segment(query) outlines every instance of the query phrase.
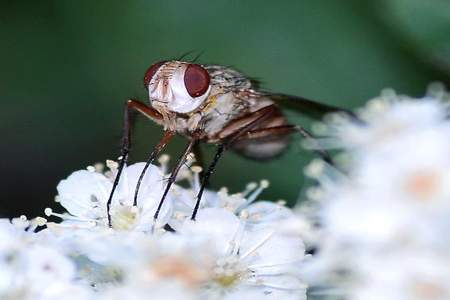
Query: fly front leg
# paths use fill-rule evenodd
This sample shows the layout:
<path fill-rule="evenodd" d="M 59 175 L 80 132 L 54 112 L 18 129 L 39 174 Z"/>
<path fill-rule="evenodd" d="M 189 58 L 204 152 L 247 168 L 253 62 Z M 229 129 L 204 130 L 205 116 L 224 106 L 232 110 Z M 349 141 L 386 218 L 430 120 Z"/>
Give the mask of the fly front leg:
<path fill-rule="evenodd" d="M 163 194 L 161 198 L 155 213 L 154 216 L 154 221 L 156 222 L 163 204 L 166 198 L 171 186 L 175 181 L 178 173 L 181 168 L 184 164 L 189 153 L 191 153 L 192 149 L 196 143 L 197 143 L 198 139 L 194 138 L 189 141 L 189 142 L 187 146 L 182 154 L 179 158 L 176 164 L 172 170 Z"/>
<path fill-rule="evenodd" d="M 153 162 L 154 160 L 162 150 L 169 142 L 175 134 L 175 132 L 171 131 L 165 131 L 164 135 L 160 141 L 155 147 L 148 158 L 144 167 L 139 177 L 136 185 L 133 203 L 134 206 L 137 206 L 137 201 L 140 187 L 143 179 L 148 168 Z"/>
<path fill-rule="evenodd" d="M 153 120 L 158 123 L 162 121 L 162 116 L 159 112 L 152 108 L 139 101 L 130 99 L 126 103 L 124 110 L 123 139 L 122 139 L 121 156 L 118 167 L 116 176 L 107 203 L 107 210 L 108 224 L 111 228 L 111 217 L 110 210 L 113 196 L 119 182 L 122 171 L 128 160 L 128 157 L 131 145 L 132 118 L 132 112 L 136 111 Z"/>

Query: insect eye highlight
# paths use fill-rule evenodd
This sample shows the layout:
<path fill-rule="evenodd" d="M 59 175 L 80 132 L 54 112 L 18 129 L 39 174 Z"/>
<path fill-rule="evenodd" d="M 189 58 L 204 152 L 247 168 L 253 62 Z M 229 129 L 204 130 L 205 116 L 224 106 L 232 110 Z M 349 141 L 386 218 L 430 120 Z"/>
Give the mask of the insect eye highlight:
<path fill-rule="evenodd" d="M 166 61 L 161 61 L 150 66 L 146 72 L 144 76 L 144 85 L 147 90 L 148 88 L 148 86 L 152 78 L 158 70 Z"/>
<path fill-rule="evenodd" d="M 191 97 L 197 97 L 201 96 L 206 93 L 209 87 L 210 83 L 210 77 L 208 73 L 204 68 L 197 64 L 190 64 L 186 69 L 184 76 L 184 82 L 186 89 Z"/>

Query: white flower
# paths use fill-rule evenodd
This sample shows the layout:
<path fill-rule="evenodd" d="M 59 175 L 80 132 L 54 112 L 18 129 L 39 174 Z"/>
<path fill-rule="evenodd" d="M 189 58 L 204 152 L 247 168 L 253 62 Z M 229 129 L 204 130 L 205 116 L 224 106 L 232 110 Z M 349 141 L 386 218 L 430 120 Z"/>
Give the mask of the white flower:
<path fill-rule="evenodd" d="M 194 293 L 176 282 L 169 281 L 167 282 L 160 282 L 154 285 L 137 285 L 133 284 L 116 287 L 113 287 L 100 293 L 96 299 L 105 300 L 121 300 L 125 299 L 130 300 L 142 300 L 146 299 L 157 300 L 190 300 L 196 299 Z"/>
<path fill-rule="evenodd" d="M 0 250 L 0 298 L 5 300 L 14 299 L 32 300 L 37 299 L 92 299 L 90 291 L 86 286 L 75 283 L 75 267 L 72 261 L 55 249 L 44 244 L 40 244 L 36 238 L 34 232 L 24 232 L 23 229 L 10 223 L 6 220 L 1 220 L 0 225 L 0 235 L 2 239 Z M 26 223 L 22 218 L 21 224 Z M 32 220 L 27 224 L 33 224 Z"/>
<path fill-rule="evenodd" d="M 57 188 L 59 193 L 57 199 L 69 214 L 56 214 L 50 209 L 46 209 L 46 214 L 62 217 L 64 221 L 61 225 L 91 228 L 97 226 L 108 227 L 107 210 L 107 201 L 112 188 L 114 177 L 91 170 L 81 170 L 73 173 L 65 180 L 61 181 Z M 153 216 L 162 194 L 165 181 L 164 176 L 160 169 L 152 165 L 148 169 L 140 187 L 137 202 L 137 206 L 133 206 L 136 184 L 145 163 L 138 163 L 124 168 L 111 204 L 111 218 L 112 228 L 118 230 L 131 230 L 148 231 L 152 229 L 153 223 Z M 166 224 L 172 208 L 171 200 L 168 196 L 163 206 L 158 221 L 160 226 Z"/>
<path fill-rule="evenodd" d="M 450 269 L 447 264 L 442 263 L 450 261 L 449 253 L 441 254 L 430 251 L 426 252 L 417 252 L 412 248 L 400 253 L 396 252 L 386 254 L 382 257 L 368 257 L 371 258 L 363 261 L 360 284 L 351 290 L 348 298 L 352 300 L 373 300 L 377 299 L 394 300 L 402 299 L 415 300 L 431 299 L 436 300 L 443 300 L 450 299 L 450 284 L 448 279 L 450 276 Z"/>
<path fill-rule="evenodd" d="M 205 294 L 208 299 L 225 295 L 229 297 L 250 293 L 261 298 L 266 297 L 270 298 L 276 294 L 279 299 L 288 299 L 292 296 L 301 299 L 306 297 L 306 286 L 298 276 L 298 269 L 304 257 L 304 245 L 300 237 L 286 236 L 278 233 L 276 228 L 267 228 L 248 230 L 245 219 L 240 219 L 233 214 L 225 210 L 216 208 L 207 208 L 199 212 L 197 221 L 193 222 L 188 219 L 180 230 L 182 235 L 204 237 L 210 241 L 215 257 L 213 272 L 206 286 Z"/>
<path fill-rule="evenodd" d="M 448 218 L 450 211 L 450 140 L 446 138 L 450 132 L 450 122 L 443 121 L 434 128 L 419 131 L 414 135 L 400 136 L 394 141 L 390 142 L 389 150 L 367 153 L 352 164 L 347 177 L 342 176 L 337 179 L 331 179 L 332 175 L 324 174 L 322 180 L 327 198 L 324 203 L 325 205 L 320 213 L 322 220 L 331 231 L 330 235 L 347 239 L 377 243 L 397 240 L 402 241 L 420 236 L 426 238 L 422 242 L 427 243 L 433 238 L 439 238 L 429 233 L 436 231 L 431 228 L 449 225 Z M 420 231 L 428 234 L 418 235 Z"/>
<path fill-rule="evenodd" d="M 248 184 L 244 191 L 232 194 L 230 194 L 227 188 L 221 188 L 217 193 L 206 189 L 204 192 L 200 205 L 200 210 L 207 208 L 220 208 L 231 212 L 238 216 L 242 214 L 247 218 L 247 226 L 257 227 L 272 226 L 276 223 L 282 220 L 295 220 L 299 218 L 293 214 L 291 210 L 285 207 L 283 202 L 276 203 L 268 201 L 256 201 L 258 197 L 265 189 L 269 187 L 269 182 L 266 180 L 261 180 L 259 184 L 253 182 Z M 173 217 L 169 220 L 169 224 L 173 229 L 178 229 L 185 220 L 191 217 L 194 208 L 199 187 L 199 181 L 198 175 L 201 170 L 195 169 L 191 172 L 186 171 L 186 177 L 191 183 L 192 189 L 185 189 L 179 186 L 174 186 L 173 197 L 174 212 Z"/>
<path fill-rule="evenodd" d="M 56 199 L 68 212 L 60 214 L 47 207 L 46 216 L 55 216 L 63 219 L 61 223 L 49 222 L 41 217 L 31 221 L 23 217 L 14 220 L 16 231 L 10 232 L 10 222 L 3 233 L 0 227 L 0 237 L 25 253 L 24 249 L 32 249 L 32 254 L 23 257 L 31 260 L 16 268 L 0 270 L 0 279 L 4 278 L 4 287 L 8 297 L 18 297 L 17 290 L 21 291 L 24 282 L 33 280 L 37 283 L 26 287 L 27 294 L 38 299 L 180 299 L 231 299 L 242 297 L 249 299 L 306 299 L 306 287 L 299 274 L 305 251 L 300 231 L 292 226 L 298 218 L 283 203 L 255 202 L 260 193 L 269 185 L 265 179 L 258 184 L 250 183 L 242 193 L 230 194 L 225 188 L 219 191 L 205 190 L 203 202 L 199 209 L 196 222 L 190 219 L 200 185 L 199 167 L 190 168 L 191 160 L 180 171 L 179 180 L 187 180 L 192 188 L 184 188 L 174 183 L 160 214 L 157 226 L 153 223 L 153 215 L 165 187 L 165 176 L 167 157 L 163 156 L 160 167 L 150 165 L 140 189 L 137 205 L 133 206 L 136 184 L 144 165 L 140 163 L 125 167 L 114 195 L 111 207 L 111 228 L 108 223 L 107 203 L 117 171 L 117 163 L 109 162 L 111 170 L 105 173 L 100 165 L 75 172 L 57 186 L 58 194 Z M 19 288 L 10 289 L 11 282 L 19 282 Z M 37 225 L 47 225 L 45 229 L 35 232 Z M 21 237 L 19 241 L 15 235 L 18 227 Z M 167 229 L 166 223 L 174 230 Z M 9 247 L 3 252 L 10 253 Z"/>
<path fill-rule="evenodd" d="M 320 186 L 308 194 L 315 197 L 316 219 L 320 226 L 316 233 L 318 253 L 310 259 L 310 263 L 303 269 L 312 283 L 332 288 L 322 293 L 351 300 L 390 299 L 449 299 L 450 239 L 448 235 L 450 207 L 450 124 L 448 117 L 448 105 L 441 102 L 448 95 L 443 91 L 438 97 L 433 94 L 421 99 L 415 99 L 391 93 L 371 102 L 358 114 L 363 123 L 341 118 L 337 123 L 330 123 L 332 130 L 328 132 L 336 136 L 328 137 L 325 141 L 342 148 L 342 167 L 346 174 L 319 162 L 314 162 L 306 170 L 307 175 L 318 178 Z"/>
<path fill-rule="evenodd" d="M 370 100 L 365 107 L 357 112 L 358 121 L 343 115 L 334 114 L 329 116 L 325 129 L 328 137 L 320 140 L 321 145 L 328 148 L 342 148 L 352 150 L 359 150 L 357 154 L 361 152 L 367 152 L 378 151 L 381 149 L 389 149 L 391 142 L 395 142 L 399 137 L 413 135 L 418 131 L 433 127 L 445 120 L 448 114 L 448 104 L 441 102 L 445 95 L 443 93 L 439 98 L 431 96 L 437 92 L 430 93 L 425 97 L 420 99 L 416 99 L 405 96 L 400 96 L 391 90 L 385 90 L 380 97 Z"/>
<path fill-rule="evenodd" d="M 367 155 L 360 161 L 351 175 L 355 180 L 357 185 L 363 188 L 373 190 L 377 189 L 385 198 L 389 198 L 393 201 L 406 201 L 410 205 L 415 207 L 419 205 L 421 209 L 426 209 L 426 207 L 441 204 L 450 208 L 447 200 L 450 196 L 450 188 L 447 183 L 450 182 L 450 141 L 446 138 L 450 130 L 450 122 L 445 121 L 431 129 L 418 131 L 413 135 L 409 135 L 405 137 L 399 136 L 396 141 L 392 142 L 389 150 Z"/>
<path fill-rule="evenodd" d="M 187 220 L 177 233 L 167 232 L 157 235 L 150 235 L 139 232 L 132 232 L 105 230 L 72 229 L 71 235 L 57 227 L 51 228 L 41 233 L 43 240 L 57 248 L 58 243 L 63 243 L 64 252 L 76 262 L 80 282 L 94 286 L 100 295 L 114 298 L 129 292 L 130 299 L 141 299 L 143 294 L 153 295 L 149 287 L 177 285 L 198 299 L 216 299 L 237 297 L 244 295 L 258 299 L 262 297 L 270 299 L 305 299 L 306 286 L 298 275 L 304 256 L 304 245 L 298 235 L 287 235 L 277 229 L 275 221 L 273 227 L 260 227 L 247 226 L 245 218 L 239 218 L 229 211 L 218 208 L 207 208 L 200 210 L 197 222 Z M 178 299 L 175 292 L 168 289 L 166 299 Z M 51 242 L 55 238 L 57 243 Z"/>

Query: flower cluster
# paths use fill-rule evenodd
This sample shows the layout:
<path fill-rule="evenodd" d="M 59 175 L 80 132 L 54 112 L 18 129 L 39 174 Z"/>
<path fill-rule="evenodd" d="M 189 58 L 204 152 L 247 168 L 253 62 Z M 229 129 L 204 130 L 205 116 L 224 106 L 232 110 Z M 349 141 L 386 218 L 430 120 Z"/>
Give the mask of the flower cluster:
<path fill-rule="evenodd" d="M 313 160 L 305 170 L 305 174 L 317 180 L 318 184 L 306 190 L 309 201 L 300 204 L 296 212 L 286 207 L 281 202 L 255 201 L 269 184 L 266 180 L 248 184 L 242 192 L 231 195 L 225 187 L 218 191 L 206 190 L 195 221 L 191 217 L 199 189 L 201 168 L 193 165 L 193 156 L 179 172 L 178 180 L 172 187 L 161 209 L 157 221 L 153 218 L 167 182 L 168 156 L 162 154 L 159 167 L 151 164 L 142 180 L 135 205 L 135 189 L 145 164 L 139 163 L 124 167 L 108 213 L 107 202 L 118 171 L 118 164 L 112 160 L 75 172 L 58 184 L 56 201 L 65 211 L 45 209 L 46 218 L 0 220 L 0 299 L 12 300 L 95 299 L 170 299 L 213 299 L 306 299 L 307 282 L 313 286 L 308 293 L 332 299 L 369 300 L 375 299 L 394 300 L 450 299 L 450 239 L 447 233 L 450 223 L 450 140 L 449 95 L 441 85 L 433 85 L 425 97 L 418 99 L 398 95 L 390 90 L 384 91 L 381 96 L 370 101 L 354 115 L 333 114 L 314 128 L 320 137 L 308 146 L 337 150 L 335 167 L 320 160 Z M 306 255 L 305 247 L 310 247 L 310 255 Z"/>
<path fill-rule="evenodd" d="M 448 234 L 450 223 L 450 145 L 449 94 L 439 85 L 433 85 L 425 97 L 418 99 L 397 95 L 392 91 L 386 91 L 379 97 L 368 102 L 367 106 L 357 112 L 357 119 L 340 115 L 330 116 L 325 126 L 318 128 L 328 136 L 319 141 L 322 145 L 341 149 L 341 153 L 338 157 L 340 171 L 315 161 L 308 166 L 306 173 L 319 181 L 319 186 L 308 190 L 316 211 L 314 222 L 320 224 L 316 238 L 317 255 L 312 259 L 307 272 L 310 279 L 315 285 L 322 286 L 316 292 L 336 298 L 355 300 L 383 299 L 388 300 L 407 299 L 411 300 L 434 299 L 450 299 L 450 241 Z"/>
<path fill-rule="evenodd" d="M 167 155 L 160 158 L 161 167 L 151 165 L 142 181 L 136 207 L 133 203 L 136 183 L 145 164 L 139 163 L 128 166 L 124 169 L 111 205 L 111 227 L 108 223 L 107 200 L 117 173 L 117 163 L 108 160 L 106 169 L 101 163 L 73 173 L 57 185 L 58 195 L 55 200 L 67 211 L 59 213 L 50 208 L 44 210 L 48 219 L 40 218 L 29 220 L 23 217 L 11 221 L 3 220 L 0 224 L 0 299 L 7 299 L 176 299 L 306 299 L 306 286 L 301 279 L 299 271 L 305 256 L 305 246 L 299 233 L 290 224 L 297 222 L 298 217 L 281 203 L 262 201 L 254 202 L 261 192 L 268 187 L 268 182 L 250 183 L 242 193 L 230 194 L 224 188 L 217 192 L 207 190 L 195 222 L 190 219 L 199 186 L 200 168 L 187 164 L 180 172 L 180 180 L 188 183 L 189 187 L 182 187 L 182 181 L 174 185 L 163 206 L 157 222 L 153 222 L 153 215 L 166 183 Z M 37 226 L 43 226 L 41 230 L 36 231 Z"/>

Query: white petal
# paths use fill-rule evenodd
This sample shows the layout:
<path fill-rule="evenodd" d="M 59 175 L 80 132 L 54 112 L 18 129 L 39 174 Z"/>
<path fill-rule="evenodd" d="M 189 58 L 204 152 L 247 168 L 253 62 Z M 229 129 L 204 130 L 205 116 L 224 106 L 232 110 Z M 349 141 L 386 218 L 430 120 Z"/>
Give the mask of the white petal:
<path fill-rule="evenodd" d="M 277 300 L 306 300 L 306 290 L 301 290 L 295 291 L 275 289 L 266 287 L 251 287 L 247 286 L 238 289 L 228 294 L 222 299 L 227 300 L 243 300 L 241 299 L 250 300 L 272 299 Z"/>
<path fill-rule="evenodd" d="M 112 187 L 112 183 L 103 175 L 98 173 L 81 170 L 73 173 L 66 179 L 61 181 L 58 185 L 57 188 L 61 204 L 70 214 L 84 218 L 94 219 L 106 213 L 106 204 L 107 198 Z"/>
<path fill-rule="evenodd" d="M 218 252 L 224 254 L 228 251 L 235 246 L 234 244 L 236 236 L 241 226 L 239 219 L 232 213 L 223 209 L 213 208 L 207 208 L 199 210 L 196 221 L 186 220 L 179 232 L 185 235 L 194 235 L 205 236 L 211 239 Z"/>
<path fill-rule="evenodd" d="M 163 175 L 160 169 L 153 165 L 150 164 L 141 182 L 138 195 L 138 206 L 149 206 L 147 205 L 155 206 L 162 194 L 163 184 L 164 184 Z M 133 204 L 136 187 L 139 178 L 146 163 L 136 163 L 125 168 L 120 180 L 115 198 L 119 200 L 123 203 L 129 205 Z"/>
<path fill-rule="evenodd" d="M 281 205 L 272 202 L 266 201 L 259 201 L 250 205 L 246 209 L 249 214 L 248 220 L 248 224 L 259 228 L 265 226 L 274 226 L 274 222 L 275 223 L 281 220 L 285 220 L 289 218 L 293 218 L 294 216 L 293 211 Z"/>
<path fill-rule="evenodd" d="M 292 265 L 302 261 L 304 257 L 305 247 L 303 241 L 298 237 L 287 236 L 281 235 L 271 229 L 264 229 L 256 231 L 246 232 L 242 242 L 240 252 L 242 255 L 246 255 L 249 250 L 253 251 L 244 258 L 249 267 L 262 274 L 271 274 L 282 273 L 291 268 Z M 271 238 L 267 238 L 269 234 Z"/>

